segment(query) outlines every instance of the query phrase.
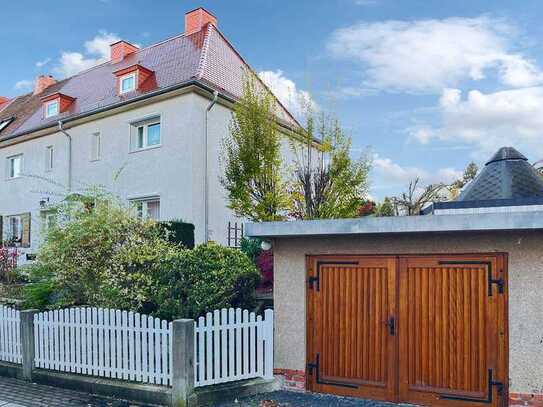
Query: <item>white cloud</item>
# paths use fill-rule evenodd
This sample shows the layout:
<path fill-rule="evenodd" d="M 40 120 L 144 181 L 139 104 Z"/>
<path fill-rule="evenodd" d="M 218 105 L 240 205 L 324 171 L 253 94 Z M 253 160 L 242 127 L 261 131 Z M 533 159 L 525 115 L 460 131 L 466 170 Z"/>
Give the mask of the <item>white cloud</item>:
<path fill-rule="evenodd" d="M 34 83 L 34 81 L 25 79 L 26 80 L 21 80 L 15 83 L 14 87 L 16 90 L 20 90 L 25 91 L 33 89 Z"/>
<path fill-rule="evenodd" d="M 483 16 L 475 18 L 455 18 L 408 21 L 388 21 L 372 23 L 361 22 L 354 25 L 336 30 L 329 39 L 327 47 L 333 56 L 358 63 L 362 65 L 363 86 L 395 91 L 426 92 L 440 92 L 442 88 L 457 86 L 461 81 L 468 80 L 478 81 L 484 78 L 491 72 L 497 76 L 501 83 L 511 86 L 532 86 L 543 81 L 543 75 L 533 61 L 515 51 L 515 40 L 519 39 L 515 27 L 500 20 Z"/>
<path fill-rule="evenodd" d="M 54 68 L 55 73 L 63 77 L 71 76 L 96 65 L 109 61 L 110 49 L 109 45 L 121 39 L 115 34 L 109 33 L 105 31 L 100 31 L 92 40 L 86 41 L 84 45 L 85 51 L 84 53 L 78 52 L 62 52 L 59 62 L 59 65 Z"/>
<path fill-rule="evenodd" d="M 500 147 L 511 145 L 528 154 L 533 154 L 537 158 L 543 158 L 543 86 L 509 90 L 485 94 L 477 90 L 472 90 L 463 98 L 460 90 L 454 89 L 447 89 L 443 92 L 439 105 L 439 112 L 441 119 L 441 125 L 434 128 L 428 126 L 413 130 L 410 136 L 423 143 L 427 143 L 433 139 L 437 139 L 465 143 L 473 147 L 475 157 L 484 160 Z M 420 132 L 426 132 L 428 137 L 421 137 Z"/>
<path fill-rule="evenodd" d="M 50 62 L 51 62 L 51 58 L 45 58 L 44 60 L 36 62 L 36 64 L 35 64 L 37 68 L 41 68 L 46 65 Z"/>
<path fill-rule="evenodd" d="M 382 157 L 375 153 L 373 160 L 373 170 L 379 183 L 375 183 L 376 188 L 380 185 L 396 189 L 405 187 L 413 180 L 418 177 L 421 179 L 421 185 L 424 185 L 443 182 L 444 183 L 450 183 L 461 176 L 463 172 L 448 167 L 439 169 L 431 172 L 422 168 L 409 166 L 402 166 L 392 161 L 390 158 Z"/>
<path fill-rule="evenodd" d="M 295 117 L 299 118 L 303 116 L 304 108 L 308 102 L 312 105 L 313 109 L 318 109 L 318 106 L 308 92 L 297 88 L 296 83 L 284 76 L 283 72 L 280 69 L 275 71 L 263 71 L 258 73 L 259 76 L 266 85 L 270 88 L 273 93 L 279 100 Z"/>

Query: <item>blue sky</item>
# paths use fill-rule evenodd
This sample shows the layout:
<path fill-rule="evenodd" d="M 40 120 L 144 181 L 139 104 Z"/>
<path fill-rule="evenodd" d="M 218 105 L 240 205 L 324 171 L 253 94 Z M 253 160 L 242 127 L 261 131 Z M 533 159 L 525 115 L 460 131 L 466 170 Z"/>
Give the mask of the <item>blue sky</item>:
<path fill-rule="evenodd" d="M 543 4 L 536 0 L 511 1 L 349 0 L 312 0 L 192 1 L 88 0 L 84 2 L 65 1 L 41 2 L 20 1 L 4 3 L 0 40 L 3 58 L 0 64 L 0 96 L 13 96 L 27 91 L 37 74 L 50 73 L 57 77 L 69 75 L 100 61 L 110 41 L 120 38 L 145 46 L 182 32 L 184 11 L 203 5 L 217 16 L 219 27 L 256 71 L 261 72 L 280 98 L 295 111 L 299 95 L 308 92 L 322 110 L 335 112 L 353 139 L 353 155 L 370 148 L 373 159 L 371 195 L 377 199 L 402 192 L 411 178 L 420 176 L 425 183 L 453 180 L 471 159 L 480 164 L 502 145 L 513 145 L 532 160 L 543 159 L 543 41 Z"/>

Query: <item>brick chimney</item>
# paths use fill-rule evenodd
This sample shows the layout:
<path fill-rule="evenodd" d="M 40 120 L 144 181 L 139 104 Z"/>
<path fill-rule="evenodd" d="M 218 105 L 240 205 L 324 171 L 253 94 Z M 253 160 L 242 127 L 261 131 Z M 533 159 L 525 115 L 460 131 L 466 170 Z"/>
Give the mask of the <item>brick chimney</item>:
<path fill-rule="evenodd" d="M 40 94 L 46 89 L 57 82 L 56 81 L 51 75 L 41 75 L 36 78 L 35 83 L 34 90 L 33 94 L 36 95 Z"/>
<path fill-rule="evenodd" d="M 185 35 L 189 35 L 198 32 L 203 28 L 209 23 L 217 26 L 217 21 L 216 17 L 200 6 L 199 8 L 190 11 L 185 14 Z"/>
<path fill-rule="evenodd" d="M 139 49 L 138 47 L 126 41 L 122 40 L 117 42 L 110 45 L 110 58 L 112 62 L 119 62 L 123 60 L 127 56 L 133 53 Z"/>

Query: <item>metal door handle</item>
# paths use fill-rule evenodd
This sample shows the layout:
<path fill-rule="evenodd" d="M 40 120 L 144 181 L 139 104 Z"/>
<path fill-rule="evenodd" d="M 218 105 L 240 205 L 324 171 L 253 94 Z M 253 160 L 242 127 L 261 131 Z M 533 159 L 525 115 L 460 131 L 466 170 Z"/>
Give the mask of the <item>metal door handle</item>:
<path fill-rule="evenodd" d="M 395 336 L 396 330 L 396 322 L 394 317 L 390 317 L 386 323 L 387 327 L 388 327 L 389 333 L 391 336 Z"/>

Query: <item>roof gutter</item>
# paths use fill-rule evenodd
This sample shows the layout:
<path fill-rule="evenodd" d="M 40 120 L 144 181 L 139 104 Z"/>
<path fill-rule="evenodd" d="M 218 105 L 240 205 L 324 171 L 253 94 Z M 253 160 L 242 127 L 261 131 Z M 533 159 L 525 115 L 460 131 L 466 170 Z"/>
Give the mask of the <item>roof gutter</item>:
<path fill-rule="evenodd" d="M 72 189 L 72 138 L 70 134 L 64 130 L 62 120 L 58 120 L 58 130 L 67 137 L 68 143 L 68 166 L 67 185 L 68 193 L 71 193 Z"/>

